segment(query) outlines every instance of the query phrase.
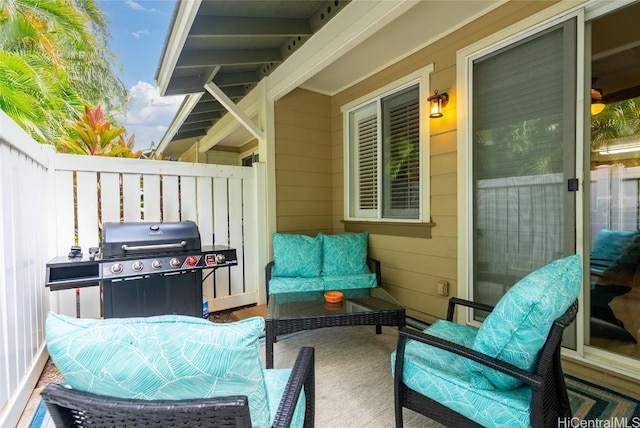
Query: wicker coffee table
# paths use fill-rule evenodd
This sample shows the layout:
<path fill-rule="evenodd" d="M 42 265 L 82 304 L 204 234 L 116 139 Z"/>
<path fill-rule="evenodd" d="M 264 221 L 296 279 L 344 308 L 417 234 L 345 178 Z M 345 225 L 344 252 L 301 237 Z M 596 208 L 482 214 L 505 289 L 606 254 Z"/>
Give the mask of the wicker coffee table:
<path fill-rule="evenodd" d="M 269 296 L 266 320 L 266 368 L 273 368 L 273 354 L 274 344 L 278 335 L 300 331 L 328 327 L 362 325 L 376 325 L 376 333 L 380 335 L 382 326 L 394 326 L 401 327 L 405 326 L 405 309 L 381 287 L 366 289 L 339 290 L 344 293 L 343 302 L 336 304 L 329 304 L 324 301 L 324 291 L 285 293 Z"/>

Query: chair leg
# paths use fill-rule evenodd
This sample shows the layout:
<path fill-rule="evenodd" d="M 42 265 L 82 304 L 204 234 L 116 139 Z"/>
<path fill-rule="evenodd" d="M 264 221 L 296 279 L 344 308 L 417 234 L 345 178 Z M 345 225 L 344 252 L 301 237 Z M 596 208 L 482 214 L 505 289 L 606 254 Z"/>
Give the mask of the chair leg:
<path fill-rule="evenodd" d="M 403 428 L 403 412 L 402 408 L 403 402 L 404 390 L 406 387 L 403 382 L 403 381 L 405 346 L 405 341 L 399 331 L 396 352 L 396 356 L 394 374 L 394 408 L 396 428 Z"/>
<path fill-rule="evenodd" d="M 397 391 L 396 391 L 394 395 L 396 397 L 394 398 L 395 404 L 395 424 L 396 428 L 403 428 L 403 413 L 401 396 L 401 392 Z"/>

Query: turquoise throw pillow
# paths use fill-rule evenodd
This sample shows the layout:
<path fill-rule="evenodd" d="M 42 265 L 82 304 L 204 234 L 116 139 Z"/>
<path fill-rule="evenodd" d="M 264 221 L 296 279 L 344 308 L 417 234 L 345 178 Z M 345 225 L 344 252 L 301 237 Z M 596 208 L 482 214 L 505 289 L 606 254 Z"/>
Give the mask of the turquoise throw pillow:
<path fill-rule="evenodd" d="M 351 233 L 328 235 L 323 235 L 323 254 L 322 275 L 327 276 L 354 275 L 365 274 L 370 273 L 367 263 L 368 243 L 368 231 L 361 233 Z"/>
<path fill-rule="evenodd" d="M 595 260 L 605 260 L 610 262 L 616 259 L 631 245 L 632 241 L 640 235 L 639 230 L 615 230 L 601 229 L 598 233 L 591 252 L 591 258 Z"/>
<path fill-rule="evenodd" d="M 45 332 L 48 350 L 56 366 L 72 388 L 97 394 L 123 398 L 176 400 L 244 395 L 248 396 L 252 425 L 256 427 L 270 427 L 270 417 L 260 355 L 259 340 L 264 328 L 264 318 L 256 317 L 228 324 L 218 324 L 194 317 L 169 315 L 140 318 L 117 318 L 101 320 L 79 319 L 48 313 Z"/>
<path fill-rule="evenodd" d="M 291 234 L 273 233 L 272 237 L 273 245 L 273 252 L 274 264 L 272 272 L 272 276 L 277 277 L 295 277 L 310 278 L 319 276 L 322 268 L 322 245 L 323 237 L 320 233 L 315 237 L 297 234 Z"/>
<path fill-rule="evenodd" d="M 472 348 L 478 351 L 515 365 L 523 369 L 531 371 L 537 363 L 538 354 L 545 342 L 553 322 L 562 315 L 577 298 L 582 284 L 582 267 L 579 255 L 575 255 L 556 260 L 526 276 L 510 289 L 499 301 L 492 312 L 487 316 L 478 332 Z M 469 369 L 485 377 L 490 383 L 479 377 L 476 386 L 480 388 L 491 389 L 491 385 L 497 389 L 511 389 L 520 385 L 521 381 L 470 360 L 464 360 Z"/>

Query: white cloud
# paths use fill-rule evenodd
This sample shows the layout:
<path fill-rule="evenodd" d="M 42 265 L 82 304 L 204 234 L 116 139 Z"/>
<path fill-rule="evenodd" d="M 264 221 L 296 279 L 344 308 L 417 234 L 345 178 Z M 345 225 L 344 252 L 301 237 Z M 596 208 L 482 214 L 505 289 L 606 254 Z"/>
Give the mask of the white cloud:
<path fill-rule="evenodd" d="M 143 35 L 147 35 L 149 34 L 149 30 L 147 29 L 142 30 L 134 31 L 132 34 L 134 38 L 138 39 Z"/>
<path fill-rule="evenodd" d="M 145 10 L 145 8 L 143 7 L 138 3 L 132 0 L 127 0 L 126 3 L 128 6 L 135 10 Z"/>
<path fill-rule="evenodd" d="M 135 1 L 131 0 L 127 0 L 126 3 L 129 7 L 135 10 L 139 10 L 149 12 L 157 12 L 157 9 L 153 8 L 146 8 L 144 7 L 139 3 Z"/>
<path fill-rule="evenodd" d="M 134 147 L 140 150 L 144 150 L 150 147 L 152 142 L 157 146 L 171 123 L 177 111 L 183 100 L 184 96 L 173 96 L 161 97 L 159 94 L 159 88 L 146 82 L 140 81 L 129 89 L 130 99 L 128 106 L 128 112 L 124 115 L 117 115 L 117 118 L 127 131 L 126 136 L 135 135 L 135 140 Z"/>

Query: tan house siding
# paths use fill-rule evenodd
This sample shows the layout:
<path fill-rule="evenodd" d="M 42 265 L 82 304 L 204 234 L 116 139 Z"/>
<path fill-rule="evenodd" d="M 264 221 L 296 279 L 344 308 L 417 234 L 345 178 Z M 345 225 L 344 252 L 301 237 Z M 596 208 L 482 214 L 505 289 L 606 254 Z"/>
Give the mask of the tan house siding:
<path fill-rule="evenodd" d="M 443 280 L 449 282 L 449 295 L 457 295 L 457 178 L 456 57 L 457 51 L 547 7 L 554 2 L 517 2 L 507 3 L 446 37 L 332 97 L 331 102 L 331 163 L 333 167 L 332 186 L 332 223 L 334 233 L 345 231 L 341 221 L 344 217 L 343 116 L 341 107 L 433 62 L 434 68 L 430 81 L 431 90 L 448 91 L 451 100 L 444 110 L 444 118 L 430 121 L 430 186 L 431 220 L 435 223 L 430 239 L 398 237 L 372 234 L 370 238 L 370 254 L 381 261 L 383 284 L 407 309 L 408 315 L 430 322 L 445 316 L 448 297 L 437 293 L 437 283 Z"/>
<path fill-rule="evenodd" d="M 275 112 L 276 132 L 275 136 L 276 198 L 277 231 L 313 235 L 318 232 L 331 233 L 332 179 L 331 175 L 330 114 L 330 97 L 302 89 L 296 89 L 276 103 Z"/>

